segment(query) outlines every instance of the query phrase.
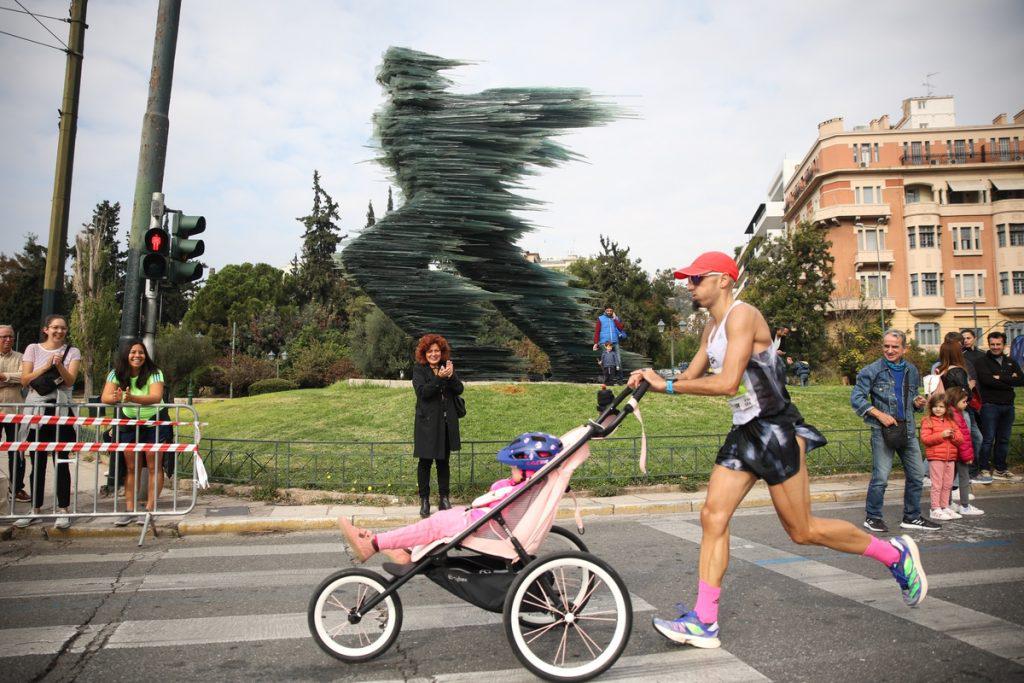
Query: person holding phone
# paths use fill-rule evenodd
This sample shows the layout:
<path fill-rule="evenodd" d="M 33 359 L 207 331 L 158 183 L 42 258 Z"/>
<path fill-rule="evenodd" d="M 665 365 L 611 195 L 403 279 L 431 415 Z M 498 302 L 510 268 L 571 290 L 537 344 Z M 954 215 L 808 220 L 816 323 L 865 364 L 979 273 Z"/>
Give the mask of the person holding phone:
<path fill-rule="evenodd" d="M 412 381 L 416 397 L 414 432 L 414 456 L 419 459 L 417 473 L 418 493 L 421 503 L 420 516 L 426 519 L 430 514 L 430 472 L 432 463 L 436 463 L 439 498 L 438 510 L 450 510 L 450 452 L 461 448 L 458 414 L 454 399 L 463 393 L 464 387 L 450 358 L 451 350 L 447 340 L 439 334 L 426 334 L 417 343 Z"/>

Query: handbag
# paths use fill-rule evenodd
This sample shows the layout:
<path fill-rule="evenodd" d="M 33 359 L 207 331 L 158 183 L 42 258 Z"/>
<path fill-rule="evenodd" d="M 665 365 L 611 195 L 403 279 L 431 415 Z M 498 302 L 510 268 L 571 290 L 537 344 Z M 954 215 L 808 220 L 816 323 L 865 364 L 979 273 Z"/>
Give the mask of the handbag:
<path fill-rule="evenodd" d="M 969 401 L 969 408 L 976 412 L 981 410 L 982 405 L 982 401 L 979 390 L 976 387 L 971 390 Z"/>
<path fill-rule="evenodd" d="M 459 419 L 466 417 L 467 411 L 466 404 L 464 398 L 460 395 L 455 395 L 453 398 L 456 414 Z"/>
<path fill-rule="evenodd" d="M 897 420 L 895 425 L 882 426 L 881 430 L 883 441 L 888 448 L 893 449 L 901 449 L 906 447 L 909 440 L 908 437 L 907 420 Z"/>
<path fill-rule="evenodd" d="M 63 378 L 55 366 L 51 365 L 43 374 L 30 381 L 29 385 L 31 389 L 41 396 L 45 396 L 50 394 L 57 390 L 64 382 Z M 68 343 L 62 357 L 61 362 L 65 361 L 71 347 Z"/>

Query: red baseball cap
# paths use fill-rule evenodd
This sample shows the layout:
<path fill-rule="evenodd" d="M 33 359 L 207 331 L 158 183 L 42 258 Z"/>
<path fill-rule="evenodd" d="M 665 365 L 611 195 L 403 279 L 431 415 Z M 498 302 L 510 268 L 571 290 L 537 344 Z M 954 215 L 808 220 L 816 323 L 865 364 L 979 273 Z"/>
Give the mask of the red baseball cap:
<path fill-rule="evenodd" d="M 674 278 L 683 279 L 690 276 L 703 275 L 714 272 L 729 275 L 734 281 L 738 279 L 739 269 L 734 259 L 723 252 L 711 251 L 699 255 L 690 266 L 680 268 L 674 271 Z"/>

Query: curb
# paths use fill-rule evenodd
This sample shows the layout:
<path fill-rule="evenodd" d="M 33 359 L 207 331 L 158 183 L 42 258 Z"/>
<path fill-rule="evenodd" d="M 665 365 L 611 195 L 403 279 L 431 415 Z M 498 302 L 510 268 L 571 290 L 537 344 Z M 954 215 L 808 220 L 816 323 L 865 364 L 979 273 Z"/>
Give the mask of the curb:
<path fill-rule="evenodd" d="M 155 527 L 158 537 L 177 537 L 221 534 L 249 534 L 336 530 L 336 519 L 332 517 L 255 517 L 228 519 L 166 522 Z M 703 508 L 704 496 L 703 492 L 692 499 L 620 503 L 593 499 L 580 502 L 580 512 L 585 517 L 603 517 L 612 516 L 698 512 Z M 59 540 L 67 538 L 95 538 L 122 537 L 139 538 L 138 526 L 122 527 L 91 527 L 87 524 L 75 525 L 66 530 L 57 530 L 43 522 L 21 530 L 9 525 L 0 530 L 0 540 L 36 538 L 47 540 Z M 369 526 L 375 529 L 392 528 L 420 521 L 418 514 L 390 514 L 386 512 L 382 514 L 354 514 L 349 518 L 358 526 Z M 845 489 L 812 493 L 810 499 L 812 503 L 863 502 L 866 491 Z M 759 492 L 741 503 L 739 508 L 759 508 L 773 505 L 770 496 Z M 980 485 L 984 491 L 1024 491 L 1024 482 L 995 482 L 990 485 Z M 575 514 L 572 507 L 561 507 L 556 515 L 558 520 L 572 520 Z M 894 497 L 902 495 L 903 487 L 890 484 L 887 493 Z"/>

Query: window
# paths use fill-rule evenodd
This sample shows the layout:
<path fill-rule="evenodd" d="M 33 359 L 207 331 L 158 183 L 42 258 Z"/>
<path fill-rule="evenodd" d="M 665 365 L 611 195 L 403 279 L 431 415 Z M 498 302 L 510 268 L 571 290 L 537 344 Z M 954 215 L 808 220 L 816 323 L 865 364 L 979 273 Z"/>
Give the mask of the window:
<path fill-rule="evenodd" d="M 918 231 L 919 243 L 921 248 L 932 248 L 936 247 L 936 237 L 935 226 L 918 226 Z"/>
<path fill-rule="evenodd" d="M 953 247 L 954 253 L 980 252 L 981 248 L 980 241 L 980 226 L 955 226 L 951 228 L 953 237 Z"/>
<path fill-rule="evenodd" d="M 1017 336 L 1024 335 L 1024 323 L 1020 322 L 1008 323 L 1004 326 L 1004 331 L 1006 335 L 1006 345 L 1008 348 L 1013 341 Z"/>
<path fill-rule="evenodd" d="M 915 326 L 915 336 L 916 340 L 920 345 L 933 346 L 940 344 L 940 329 L 938 323 L 930 322 L 932 323 L 917 323 Z"/>
<path fill-rule="evenodd" d="M 1004 271 L 999 273 L 1000 287 L 1000 293 L 1003 295 L 1009 295 L 1009 273 Z"/>
<path fill-rule="evenodd" d="M 884 232 L 878 228 L 865 228 L 858 231 L 858 248 L 862 251 L 876 251 L 884 248 Z"/>
<path fill-rule="evenodd" d="M 998 139 L 999 159 L 1002 161 L 1008 161 L 1011 159 L 1010 148 L 1010 137 L 1003 137 Z"/>
<path fill-rule="evenodd" d="M 958 300 L 975 300 L 984 298 L 984 274 L 980 273 L 954 273 L 955 285 L 955 295 Z"/>
<path fill-rule="evenodd" d="M 937 296 L 939 293 L 939 282 L 937 273 L 932 272 L 932 273 L 921 273 L 922 291 L 923 296 Z"/>
<path fill-rule="evenodd" d="M 961 139 L 959 140 L 954 140 L 954 156 L 956 163 L 962 163 L 966 162 L 967 156 L 966 141 Z"/>
<path fill-rule="evenodd" d="M 918 164 L 922 162 L 921 161 L 922 143 L 918 141 L 919 142 L 911 142 L 911 157 L 912 163 Z"/>
<path fill-rule="evenodd" d="M 919 296 L 919 277 L 916 273 L 910 275 L 910 282 L 911 296 Z"/>
<path fill-rule="evenodd" d="M 888 297 L 887 285 L 888 277 L 883 274 L 864 274 L 860 276 L 861 290 L 864 297 L 869 298 Z"/>
<path fill-rule="evenodd" d="M 905 188 L 905 203 L 907 204 L 920 203 L 920 190 L 915 187 L 913 188 Z"/>
<path fill-rule="evenodd" d="M 1012 290 L 1014 295 L 1019 295 L 1024 294 L 1024 271 L 1012 271 Z"/>
<path fill-rule="evenodd" d="M 874 156 L 874 160 L 875 162 L 879 162 L 879 144 L 874 142 L 873 146 Z"/>
<path fill-rule="evenodd" d="M 916 249 L 916 227 L 910 227 L 907 229 L 908 241 L 908 249 Z"/>
<path fill-rule="evenodd" d="M 916 102 L 918 110 L 919 109 L 924 109 L 926 105 L 926 104 L 925 100 L 917 100 Z"/>
<path fill-rule="evenodd" d="M 1024 223 L 1017 224 L 1009 224 L 1009 242 L 1010 246 L 1024 246 Z"/>
<path fill-rule="evenodd" d="M 997 241 L 998 247 L 1006 247 L 1006 225 L 1001 224 L 997 226 Z"/>

